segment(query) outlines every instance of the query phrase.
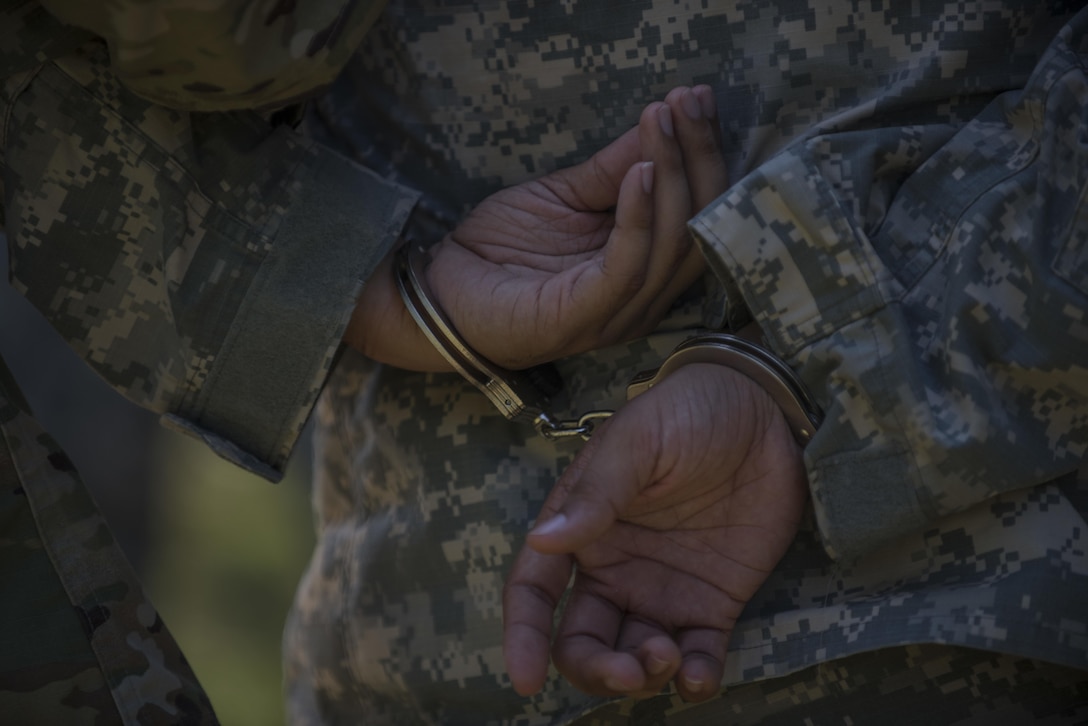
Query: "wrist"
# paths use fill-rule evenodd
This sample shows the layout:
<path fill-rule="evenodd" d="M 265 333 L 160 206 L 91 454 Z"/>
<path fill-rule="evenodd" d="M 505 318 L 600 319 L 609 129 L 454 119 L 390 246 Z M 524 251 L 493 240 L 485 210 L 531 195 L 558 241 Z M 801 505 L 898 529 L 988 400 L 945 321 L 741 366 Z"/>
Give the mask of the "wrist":
<path fill-rule="evenodd" d="M 379 264 L 361 291 L 343 337 L 343 342 L 373 360 L 399 368 L 424 372 L 445 372 L 454 370 L 422 333 L 406 308 L 394 280 L 394 262 L 397 250 L 392 250 Z"/>
<path fill-rule="evenodd" d="M 653 387 L 677 370 L 690 364 L 709 363 L 730 368 L 747 377 L 764 390 L 781 410 L 797 442 L 803 447 L 816 431 L 823 419 L 823 412 L 801 380 L 786 363 L 765 348 L 752 342 L 749 336 L 758 333 L 758 326 L 743 337 L 720 333 L 706 333 L 692 337 L 680 344 L 657 369 L 642 372 L 634 377 L 628 385 L 627 398 L 632 399 Z"/>

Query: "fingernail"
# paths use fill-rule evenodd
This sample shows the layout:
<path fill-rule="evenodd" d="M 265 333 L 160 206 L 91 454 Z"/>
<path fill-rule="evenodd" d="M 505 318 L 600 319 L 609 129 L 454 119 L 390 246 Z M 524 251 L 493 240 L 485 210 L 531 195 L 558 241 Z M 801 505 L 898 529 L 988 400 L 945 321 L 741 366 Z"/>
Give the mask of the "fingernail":
<path fill-rule="evenodd" d="M 658 675 L 665 672 L 669 668 L 670 664 L 669 661 L 659 658 L 655 656 L 651 656 L 650 660 L 647 667 L 648 671 L 653 675 Z"/>
<path fill-rule="evenodd" d="M 713 90 L 708 86 L 697 86 L 695 91 L 702 108 L 703 113 L 708 119 L 712 119 L 716 117 L 716 104 Z"/>
<path fill-rule="evenodd" d="M 674 132 L 673 123 L 671 115 L 671 110 L 669 106 L 662 104 L 657 113 L 660 127 L 663 133 L 670 138 L 674 136 Z"/>
<path fill-rule="evenodd" d="M 692 91 L 688 90 L 681 95 L 680 104 L 687 116 L 694 121 L 699 121 L 702 117 L 702 109 L 700 100 L 695 95 Z"/>
<path fill-rule="evenodd" d="M 544 522 L 536 525 L 531 531 L 532 534 L 539 535 L 551 535 L 561 530 L 565 527 L 567 520 L 564 514 L 557 514 Z"/>
<path fill-rule="evenodd" d="M 643 162 L 641 165 L 641 178 L 642 184 L 645 194 L 649 195 L 652 194 L 654 170 L 653 162 Z"/>
<path fill-rule="evenodd" d="M 692 693 L 696 693 L 703 689 L 704 681 L 696 679 L 690 678 L 683 679 L 687 690 Z"/>
<path fill-rule="evenodd" d="M 604 686 L 609 690 L 617 692 L 625 692 L 626 690 L 622 684 L 613 677 L 606 677 L 604 680 Z"/>

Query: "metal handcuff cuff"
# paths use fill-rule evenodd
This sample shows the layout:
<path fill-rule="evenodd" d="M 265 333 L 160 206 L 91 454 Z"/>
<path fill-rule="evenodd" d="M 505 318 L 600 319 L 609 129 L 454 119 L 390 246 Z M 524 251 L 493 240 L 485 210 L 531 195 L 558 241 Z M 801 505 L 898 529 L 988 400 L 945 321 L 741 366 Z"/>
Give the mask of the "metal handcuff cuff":
<path fill-rule="evenodd" d="M 508 420 L 531 423 L 541 435 L 550 440 L 578 437 L 588 439 L 596 426 L 613 414 L 610 410 L 589 411 L 576 419 L 558 419 L 548 409 L 549 397 L 527 372 L 505 369 L 478 355 L 461 337 L 448 319 L 435 303 L 425 277 L 427 254 L 423 247 L 409 242 L 397 252 L 396 282 L 407 309 L 431 343 L 458 372 L 483 393 Z M 822 422 L 822 411 L 798 377 L 784 362 L 765 349 L 743 338 L 723 333 L 702 333 L 694 336 L 679 344 L 658 368 L 636 374 L 627 386 L 627 401 L 648 390 L 679 368 L 692 363 L 711 363 L 731 368 L 749 377 L 766 391 L 781 409 L 798 443 L 804 446 Z"/>

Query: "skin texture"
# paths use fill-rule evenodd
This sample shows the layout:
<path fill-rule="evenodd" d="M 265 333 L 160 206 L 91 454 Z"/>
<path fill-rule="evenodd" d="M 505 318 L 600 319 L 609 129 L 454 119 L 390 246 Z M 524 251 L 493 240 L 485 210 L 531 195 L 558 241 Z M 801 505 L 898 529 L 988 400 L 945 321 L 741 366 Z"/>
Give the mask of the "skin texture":
<path fill-rule="evenodd" d="M 675 299 L 701 275 L 704 263 L 687 230 L 686 220 L 726 188 L 716 121 L 704 111 L 714 109 L 709 87 L 675 89 L 664 101 L 648 105 L 638 125 L 584 163 L 499 192 L 478 205 L 457 228 L 433 247 L 427 277 L 440 306 L 469 344 L 485 357 L 507 368 L 523 368 L 637 337 L 651 331 Z M 401 302 L 392 280 L 392 258 L 385 260 L 363 292 L 344 340 L 374 359 L 413 370 L 445 370 L 449 368 L 419 332 Z"/>
<path fill-rule="evenodd" d="M 543 685 L 550 656 L 559 672 L 578 688 L 591 694 L 643 697 L 657 693 L 672 679 L 683 698 L 697 702 L 713 695 L 722 676 L 726 649 L 735 620 L 793 541 L 808 495 L 799 447 L 778 407 L 756 383 L 731 369 L 709 364 L 684 366 L 619 411 L 597 432 L 556 484 L 509 575 L 504 596 L 504 649 L 510 679 L 518 693 L 533 694 Z M 575 564 L 578 570 L 556 633 L 552 633 L 553 616 Z"/>

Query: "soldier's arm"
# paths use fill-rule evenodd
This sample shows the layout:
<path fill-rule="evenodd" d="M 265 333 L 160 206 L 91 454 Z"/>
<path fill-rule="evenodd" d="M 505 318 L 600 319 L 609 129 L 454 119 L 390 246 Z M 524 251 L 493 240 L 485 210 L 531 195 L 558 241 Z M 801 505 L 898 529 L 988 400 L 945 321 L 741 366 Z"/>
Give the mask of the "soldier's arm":
<path fill-rule="evenodd" d="M 254 112 L 188 113 L 150 102 L 118 82 L 105 45 L 68 32 L 30 3 L 18 8 L 0 17 L 4 42 L 0 55 L 0 157 L 4 223 L 11 255 L 13 284 L 46 314 L 56 328 L 109 383 L 143 406 L 161 412 L 168 423 L 203 438 L 220 453 L 271 479 L 278 477 L 320 389 L 362 285 L 397 238 L 416 196 L 303 139 L 287 126 L 271 126 Z M 301 86 L 291 83 L 262 94 L 226 92 L 237 100 L 276 103 L 294 97 Z M 67 53 L 53 62 L 44 56 Z"/>
<path fill-rule="evenodd" d="M 1023 92 L 1005 94 L 963 128 L 914 127 L 867 130 L 863 146 L 852 133 L 819 137 L 785 151 L 746 178 L 708 207 L 692 224 L 712 266 L 759 322 L 771 347 L 797 369 L 826 409 L 825 423 L 804 452 L 812 497 L 828 551 L 843 556 L 866 551 L 905 533 L 929 529 L 939 517 L 976 505 L 999 492 L 1035 485 L 1075 470 L 1084 463 L 1088 438 L 1088 224 L 1082 201 L 1088 190 L 1088 151 L 1081 141 L 1088 119 L 1082 90 L 1088 83 L 1075 50 L 1085 39 L 1084 12 L 1048 50 Z"/>

